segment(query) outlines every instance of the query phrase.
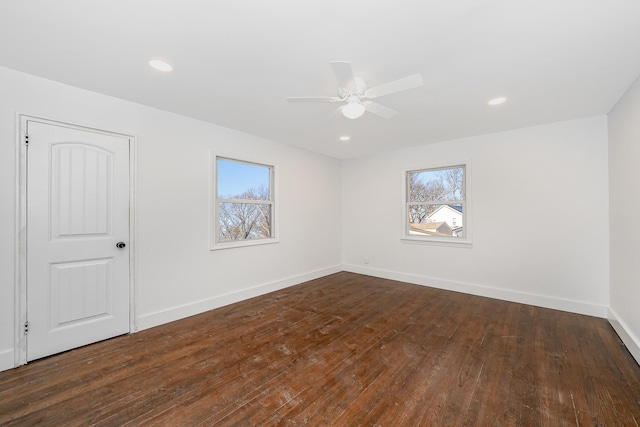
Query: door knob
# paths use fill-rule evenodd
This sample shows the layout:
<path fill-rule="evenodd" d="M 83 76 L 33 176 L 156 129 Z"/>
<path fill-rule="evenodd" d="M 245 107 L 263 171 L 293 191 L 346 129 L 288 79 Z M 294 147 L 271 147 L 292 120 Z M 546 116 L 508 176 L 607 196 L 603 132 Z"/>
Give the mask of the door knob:
<path fill-rule="evenodd" d="M 118 242 L 117 244 L 116 242 L 116 247 L 120 249 L 127 247 L 125 246 L 127 245 L 123 242 Z"/>

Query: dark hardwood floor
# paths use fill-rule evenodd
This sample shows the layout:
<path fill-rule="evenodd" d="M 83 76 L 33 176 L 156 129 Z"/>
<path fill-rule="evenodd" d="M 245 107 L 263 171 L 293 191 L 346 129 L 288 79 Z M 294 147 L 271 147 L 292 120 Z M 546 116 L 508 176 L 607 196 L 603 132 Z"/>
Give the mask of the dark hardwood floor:
<path fill-rule="evenodd" d="M 640 369 L 606 320 L 424 287 L 349 273 L 341 273 L 141 332 L 87 346 L 0 373 L 0 425 L 88 425 L 249 426 L 258 425 L 315 426 L 539 426 L 638 426 L 640 422 Z"/>

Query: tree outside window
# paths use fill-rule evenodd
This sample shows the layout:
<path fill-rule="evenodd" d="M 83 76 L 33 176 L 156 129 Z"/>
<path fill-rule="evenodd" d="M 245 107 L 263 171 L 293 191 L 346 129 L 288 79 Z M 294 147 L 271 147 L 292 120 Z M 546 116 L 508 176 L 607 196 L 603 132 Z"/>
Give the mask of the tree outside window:
<path fill-rule="evenodd" d="M 214 248 L 245 246 L 240 242 L 258 243 L 262 240 L 274 239 L 274 166 L 248 162 L 221 157 L 215 157 L 215 180 L 216 186 L 214 232 Z"/>
<path fill-rule="evenodd" d="M 465 197 L 465 165 L 447 167 L 407 171 L 406 176 L 407 183 L 406 206 L 407 224 L 406 235 L 411 236 L 432 238 L 466 238 L 465 227 L 466 220 Z"/>

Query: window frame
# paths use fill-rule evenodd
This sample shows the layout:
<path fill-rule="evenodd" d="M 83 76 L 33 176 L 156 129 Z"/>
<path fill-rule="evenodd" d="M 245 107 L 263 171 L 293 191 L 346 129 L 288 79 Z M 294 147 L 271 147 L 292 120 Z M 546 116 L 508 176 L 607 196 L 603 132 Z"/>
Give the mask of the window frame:
<path fill-rule="evenodd" d="M 435 245 L 472 248 L 472 219 L 471 215 L 472 211 L 471 204 L 472 193 L 471 186 L 471 161 L 457 161 L 455 162 L 444 162 L 433 165 L 423 165 L 415 167 L 409 167 L 402 170 L 402 204 L 401 239 L 402 243 Z M 462 206 L 462 222 L 464 230 L 464 237 L 442 237 L 413 235 L 409 233 L 409 206 L 418 204 L 441 205 L 457 204 Z M 463 178 L 463 200 L 428 202 L 409 202 L 409 174 L 424 171 L 432 171 L 450 169 L 459 167 L 464 167 Z"/>
<path fill-rule="evenodd" d="M 266 161 L 263 159 L 249 159 L 244 156 L 232 156 L 211 152 L 210 161 L 210 207 L 209 211 L 210 225 L 210 231 L 209 235 L 210 245 L 210 250 L 218 250 L 278 243 L 279 241 L 278 228 L 278 204 L 277 200 L 278 188 L 278 165 L 274 162 Z M 259 166 L 269 168 L 269 200 L 256 200 L 234 199 L 218 198 L 218 180 L 217 161 L 220 159 L 235 162 L 243 164 Z M 271 236 L 267 238 L 240 240 L 219 241 L 220 221 L 220 203 L 244 203 L 271 206 Z"/>

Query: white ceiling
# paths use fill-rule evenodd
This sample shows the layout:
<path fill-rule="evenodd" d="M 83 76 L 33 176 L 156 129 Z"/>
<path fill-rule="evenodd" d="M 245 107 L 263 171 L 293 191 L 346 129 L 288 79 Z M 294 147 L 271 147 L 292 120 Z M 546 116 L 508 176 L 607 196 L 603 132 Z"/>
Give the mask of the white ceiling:
<path fill-rule="evenodd" d="M 290 0 L 0 0 L 0 62 L 2 66 L 225 126 L 338 158 L 352 158 L 399 147 L 422 144 L 598 114 L 607 113 L 640 72 L 640 0 Z M 355 74 L 369 81 L 369 87 L 417 73 L 423 74 L 424 87 L 375 100 L 400 112 L 388 121 L 367 113 L 361 119 L 349 120 L 337 114 L 328 120 L 336 104 L 290 104 L 284 99 L 289 96 L 335 96 L 338 88 L 329 61 L 351 61 Z M 164 75 L 147 67 L 148 59 L 164 58 L 174 66 L 174 72 Z M 508 96 L 508 102 L 497 107 L 487 107 L 487 101 L 497 96 Z M 346 144 L 337 138 L 349 134 L 353 139 Z"/>

